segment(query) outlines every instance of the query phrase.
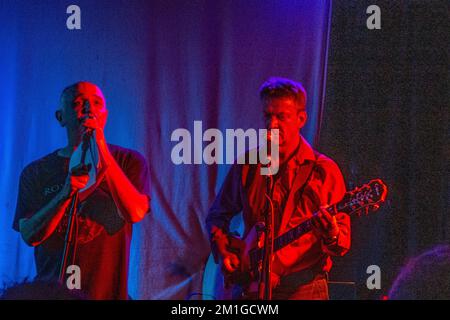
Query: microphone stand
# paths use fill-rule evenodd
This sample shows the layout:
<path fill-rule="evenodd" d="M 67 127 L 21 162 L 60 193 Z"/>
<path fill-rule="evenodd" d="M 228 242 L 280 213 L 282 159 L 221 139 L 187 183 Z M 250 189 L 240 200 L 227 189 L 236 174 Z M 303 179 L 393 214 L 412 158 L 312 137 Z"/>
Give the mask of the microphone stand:
<path fill-rule="evenodd" d="M 271 285 L 273 252 L 274 240 L 274 215 L 273 204 L 271 199 L 273 184 L 273 178 L 272 174 L 268 174 L 266 180 L 266 191 L 265 195 L 267 199 L 266 202 L 266 213 L 264 216 L 264 227 L 258 229 L 263 232 L 258 232 L 264 236 L 263 258 L 262 265 L 260 265 L 259 269 L 258 300 L 272 300 L 272 287 Z"/>
<path fill-rule="evenodd" d="M 64 243 L 64 247 L 62 259 L 60 269 L 59 276 L 59 280 L 60 284 L 64 283 L 65 274 L 68 264 L 70 254 L 76 244 L 77 238 L 76 240 L 77 234 L 74 238 L 74 228 L 77 212 L 79 201 L 79 190 L 77 190 L 72 197 L 68 219 L 68 223 Z M 80 162 L 84 167 L 85 163 L 86 153 L 90 146 L 90 137 L 93 135 L 88 133 L 83 136 L 82 153 Z M 76 256 L 72 256 L 72 263 L 74 260 Z"/>

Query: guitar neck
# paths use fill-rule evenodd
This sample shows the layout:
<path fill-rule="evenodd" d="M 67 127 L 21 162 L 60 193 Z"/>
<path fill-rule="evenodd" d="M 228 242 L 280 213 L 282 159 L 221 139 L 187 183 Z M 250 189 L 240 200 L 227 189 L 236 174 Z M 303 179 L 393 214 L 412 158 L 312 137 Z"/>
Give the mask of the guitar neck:
<path fill-rule="evenodd" d="M 371 210 L 376 210 L 379 206 L 380 203 L 384 202 L 387 195 L 387 188 L 381 179 L 376 179 L 363 186 L 346 193 L 342 199 L 342 200 L 335 204 L 326 208 L 329 214 L 333 216 L 338 212 L 346 213 L 351 216 L 363 209 L 367 210 L 366 215 Z M 313 229 L 312 222 L 312 218 L 305 221 L 274 239 L 273 245 L 273 253 L 285 247 L 305 234 Z M 255 267 L 258 262 L 262 260 L 264 253 L 264 248 L 255 248 L 249 252 L 250 258 L 251 266 Z M 314 216 L 318 213 L 317 211 Z"/>
<path fill-rule="evenodd" d="M 286 232 L 274 239 L 274 252 L 278 251 L 299 238 L 303 235 L 312 230 L 312 219 L 310 218 L 302 223 Z M 335 215 L 335 214 L 344 208 L 340 208 L 340 202 L 335 206 L 331 206 L 326 209 L 331 215 Z M 314 215 L 318 214 L 316 212 Z"/>
<path fill-rule="evenodd" d="M 274 239 L 274 244 L 273 251 L 274 253 L 301 237 L 303 235 L 312 230 L 312 221 L 310 217 L 309 219 L 305 221 L 281 235 Z M 264 254 L 264 248 L 255 248 L 249 252 L 250 260 L 252 268 L 257 266 L 258 261 L 262 261 Z M 326 209 L 332 216 L 337 212 L 335 206 L 331 206 Z"/>

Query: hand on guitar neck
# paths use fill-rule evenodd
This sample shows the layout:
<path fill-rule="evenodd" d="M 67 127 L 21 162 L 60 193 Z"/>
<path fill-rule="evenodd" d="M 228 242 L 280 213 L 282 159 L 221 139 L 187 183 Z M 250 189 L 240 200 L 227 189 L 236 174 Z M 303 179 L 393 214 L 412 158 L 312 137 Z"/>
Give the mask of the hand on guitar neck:
<path fill-rule="evenodd" d="M 337 222 L 336 217 L 331 215 L 325 208 L 327 207 L 321 207 L 317 214 L 311 218 L 311 223 L 313 227 L 313 232 L 315 232 L 318 236 L 322 238 L 326 244 L 330 244 L 336 241 L 340 231 Z"/>

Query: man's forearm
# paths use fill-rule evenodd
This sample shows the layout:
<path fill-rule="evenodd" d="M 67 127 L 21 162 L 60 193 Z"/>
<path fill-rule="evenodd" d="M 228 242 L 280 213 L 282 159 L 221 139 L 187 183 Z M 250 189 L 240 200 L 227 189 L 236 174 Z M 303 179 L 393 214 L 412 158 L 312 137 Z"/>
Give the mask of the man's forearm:
<path fill-rule="evenodd" d="M 330 255 L 335 256 L 343 256 L 349 251 L 351 243 L 350 218 L 347 214 L 343 213 L 339 213 L 336 217 L 337 217 L 337 223 L 339 227 L 339 233 L 334 239 L 330 239 L 328 244 L 326 240 L 322 240 L 323 246 L 323 251 Z"/>
<path fill-rule="evenodd" d="M 104 167 L 106 165 L 105 178 L 114 201 L 122 216 L 126 221 L 134 223 L 140 221 L 149 210 L 149 201 L 148 197 L 137 190 L 124 173 L 111 154 L 108 149 L 105 141 L 99 143 L 99 149 Z"/>
<path fill-rule="evenodd" d="M 32 246 L 36 246 L 42 243 L 54 232 L 71 201 L 71 198 L 66 193 L 62 191 L 55 196 L 52 200 L 31 217 L 22 219 L 19 222 L 19 229 L 23 239 L 28 244 Z"/>

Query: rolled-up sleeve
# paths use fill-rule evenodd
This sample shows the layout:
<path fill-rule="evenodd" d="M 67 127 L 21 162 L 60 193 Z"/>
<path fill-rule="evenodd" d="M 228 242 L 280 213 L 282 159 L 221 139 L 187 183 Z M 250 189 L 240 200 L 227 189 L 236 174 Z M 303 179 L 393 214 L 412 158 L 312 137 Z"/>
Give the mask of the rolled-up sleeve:
<path fill-rule="evenodd" d="M 241 186 L 242 166 L 235 164 L 231 168 L 226 177 L 223 184 L 212 205 L 208 213 L 206 220 L 207 229 L 211 240 L 211 231 L 214 226 L 227 232 L 228 232 L 230 221 L 235 215 L 242 211 Z"/>
<path fill-rule="evenodd" d="M 339 202 L 343 197 L 346 191 L 345 183 L 339 168 L 333 161 L 329 160 L 322 166 L 323 176 L 321 192 L 321 198 L 323 205 L 330 205 Z M 340 231 L 336 241 L 328 245 L 322 241 L 322 247 L 323 251 L 332 256 L 342 256 L 346 254 L 350 248 L 351 242 L 351 228 L 350 217 L 345 213 L 338 212 L 335 217 Z"/>

